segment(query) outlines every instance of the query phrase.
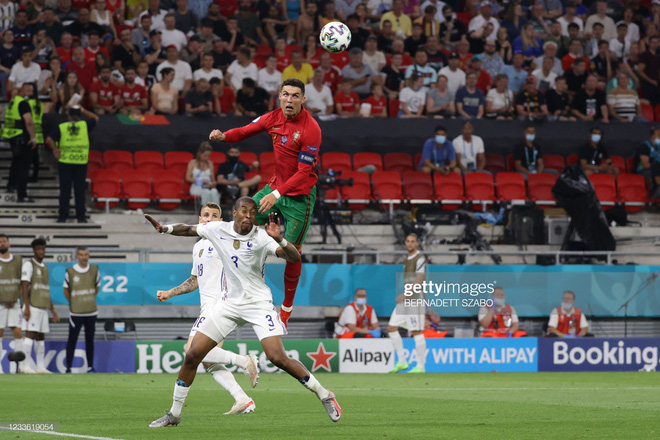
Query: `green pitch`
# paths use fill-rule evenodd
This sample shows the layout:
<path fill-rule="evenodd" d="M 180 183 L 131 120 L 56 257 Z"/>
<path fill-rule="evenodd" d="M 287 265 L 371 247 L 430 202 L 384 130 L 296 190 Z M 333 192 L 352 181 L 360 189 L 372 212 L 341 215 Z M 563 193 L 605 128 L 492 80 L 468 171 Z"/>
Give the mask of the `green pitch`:
<path fill-rule="evenodd" d="M 247 378 L 239 374 L 238 380 L 257 404 L 256 414 L 224 417 L 234 400 L 206 374 L 198 375 L 186 403 L 181 424 L 177 427 L 151 429 L 146 426 L 170 407 L 175 375 L 99 374 L 75 375 L 0 375 L 0 422 L 59 422 L 61 433 L 122 439 L 254 439 L 301 438 L 478 439 L 657 439 L 660 435 L 660 381 L 657 373 L 635 373 L 514 373 L 397 375 L 317 374 L 321 383 L 336 394 L 343 411 L 342 419 L 336 424 L 331 422 L 318 399 L 288 376 L 281 374 L 263 374 L 257 389 L 249 389 Z M 59 437 L 35 433 L 0 432 L 0 438 L 23 439 L 51 439 Z"/>

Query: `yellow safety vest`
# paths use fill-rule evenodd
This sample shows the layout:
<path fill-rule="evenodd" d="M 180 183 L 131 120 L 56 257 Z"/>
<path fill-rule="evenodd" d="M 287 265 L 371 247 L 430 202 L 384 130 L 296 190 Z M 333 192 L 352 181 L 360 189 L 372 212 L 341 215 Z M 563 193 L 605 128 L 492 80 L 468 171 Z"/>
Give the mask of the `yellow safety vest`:
<path fill-rule="evenodd" d="M 31 108 L 31 112 L 34 124 L 36 136 L 36 144 L 44 144 L 43 126 L 42 125 L 44 109 L 44 105 L 41 101 L 34 99 L 28 99 Z"/>
<path fill-rule="evenodd" d="M 59 125 L 60 134 L 59 149 L 62 151 L 58 162 L 70 164 L 87 164 L 89 152 L 90 144 L 87 125 L 86 121 L 76 121 L 63 123 Z"/>
<path fill-rule="evenodd" d="M 25 125 L 22 117 L 19 111 L 19 104 L 25 100 L 25 98 L 18 96 L 11 99 L 6 109 L 5 118 L 5 125 L 2 134 L 2 138 L 9 139 L 22 135 L 24 133 Z"/>

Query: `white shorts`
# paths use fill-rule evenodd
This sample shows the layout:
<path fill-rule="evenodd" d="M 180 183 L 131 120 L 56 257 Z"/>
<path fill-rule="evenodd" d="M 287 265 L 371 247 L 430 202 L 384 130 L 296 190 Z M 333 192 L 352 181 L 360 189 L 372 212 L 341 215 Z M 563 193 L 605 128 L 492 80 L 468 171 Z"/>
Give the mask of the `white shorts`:
<path fill-rule="evenodd" d="M 273 304 L 269 302 L 263 302 L 248 304 L 238 304 L 222 301 L 218 301 L 210 311 L 199 317 L 196 323 L 197 330 L 217 342 L 223 340 L 235 329 L 246 324 L 250 324 L 255 332 L 259 340 L 272 336 L 281 336 L 286 334 L 286 330 Z"/>
<path fill-rule="evenodd" d="M 400 327 L 412 332 L 415 331 L 423 331 L 425 321 L 425 317 L 423 315 L 411 314 L 402 314 L 397 312 L 396 307 L 391 316 L 389 321 L 388 326 L 393 327 Z"/>
<path fill-rule="evenodd" d="M 23 320 L 23 330 L 28 331 L 42 333 L 49 333 L 49 317 L 47 309 L 42 309 L 31 306 L 29 306 L 30 316 L 28 321 Z"/>
<path fill-rule="evenodd" d="M 7 327 L 17 327 L 21 328 L 22 326 L 23 320 L 21 308 L 18 301 L 16 301 L 13 307 L 9 308 L 5 307 L 10 303 L 0 303 L 0 329 L 3 329 Z"/>
<path fill-rule="evenodd" d="M 201 322 L 199 322 L 200 318 L 200 317 L 205 316 L 210 312 L 215 304 L 216 303 L 212 303 L 206 302 L 208 303 L 202 303 L 200 309 L 200 314 L 199 316 L 193 325 L 189 333 L 189 338 L 193 337 L 194 335 L 197 331 Z"/>

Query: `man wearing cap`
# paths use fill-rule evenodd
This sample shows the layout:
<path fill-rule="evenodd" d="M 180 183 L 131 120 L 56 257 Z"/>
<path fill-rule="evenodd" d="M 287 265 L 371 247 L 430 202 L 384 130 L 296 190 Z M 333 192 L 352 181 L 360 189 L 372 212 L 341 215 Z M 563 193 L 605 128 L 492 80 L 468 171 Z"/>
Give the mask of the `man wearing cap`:
<path fill-rule="evenodd" d="M 470 38 L 477 39 L 481 38 L 489 22 L 493 25 L 493 32 L 487 36 L 487 40 L 492 41 L 496 40 L 498 31 L 500 26 L 498 20 L 494 17 L 491 16 L 492 8 L 490 1 L 484 0 L 479 3 L 479 14 L 472 18 L 469 23 L 468 31 Z"/>
<path fill-rule="evenodd" d="M 38 80 L 41 73 L 41 69 L 40 66 L 32 61 L 34 50 L 33 46 L 29 46 L 23 47 L 21 55 L 21 62 L 17 62 L 12 66 L 10 75 L 7 82 L 7 90 L 12 98 L 17 93 L 19 88 L 26 82 L 36 83 Z"/>
<path fill-rule="evenodd" d="M 466 76 L 464 71 L 459 68 L 460 57 L 457 52 L 452 52 L 449 57 L 448 66 L 441 69 L 438 73 L 438 75 L 444 75 L 448 81 L 448 89 L 451 94 L 455 95 L 458 89 L 466 84 Z"/>
<path fill-rule="evenodd" d="M 61 124 L 54 131 L 50 133 L 46 140 L 47 145 L 52 149 L 59 162 L 58 166 L 60 185 L 59 208 L 58 223 L 64 223 L 68 218 L 72 184 L 75 192 L 75 202 L 76 216 L 78 223 L 86 223 L 85 208 L 85 182 L 90 144 L 89 133 L 97 125 L 95 120 L 82 120 L 82 112 L 80 107 L 71 107 L 68 113 L 69 121 Z"/>
<path fill-rule="evenodd" d="M 149 66 L 149 74 L 156 76 L 155 75 L 158 65 L 167 60 L 165 47 L 162 44 L 161 31 L 154 29 L 149 32 L 150 41 L 150 45 L 142 49 L 142 53 L 144 60 Z"/>
<path fill-rule="evenodd" d="M 187 43 L 186 35 L 175 27 L 176 23 L 175 19 L 175 15 L 172 13 L 167 13 L 164 18 L 164 28 L 162 31 L 162 41 L 164 46 L 175 45 L 179 52 Z"/>
<path fill-rule="evenodd" d="M 156 78 L 160 81 L 163 76 L 159 73 L 166 67 L 172 68 L 175 72 L 175 76 L 171 86 L 175 87 L 184 97 L 192 83 L 192 70 L 190 64 L 179 59 L 179 54 L 176 46 L 172 45 L 166 47 L 166 55 L 167 59 L 158 66 L 156 70 Z"/>
<path fill-rule="evenodd" d="M 374 71 L 371 66 L 363 62 L 363 51 L 358 48 L 352 48 L 349 53 L 349 64 L 342 69 L 342 76 L 346 79 L 351 79 L 352 91 L 356 93 L 363 99 L 370 95 L 371 82 L 382 83 L 382 77 Z"/>

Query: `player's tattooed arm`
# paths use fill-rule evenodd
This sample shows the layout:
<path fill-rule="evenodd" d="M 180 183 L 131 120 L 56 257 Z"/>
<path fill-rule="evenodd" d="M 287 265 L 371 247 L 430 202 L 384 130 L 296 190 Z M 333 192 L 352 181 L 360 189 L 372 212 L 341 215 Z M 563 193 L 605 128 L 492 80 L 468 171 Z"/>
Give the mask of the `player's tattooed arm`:
<path fill-rule="evenodd" d="M 163 302 L 172 297 L 192 292 L 198 288 L 198 283 L 197 276 L 192 275 L 180 285 L 174 288 L 165 291 L 157 290 L 157 297 L 159 301 Z"/>
<path fill-rule="evenodd" d="M 168 233 L 172 235 L 181 236 L 198 236 L 196 228 L 196 225 L 177 224 L 169 225 L 162 225 L 156 220 L 148 214 L 145 214 L 145 218 L 149 221 L 156 230 L 161 233 Z M 173 230 L 169 231 L 170 226 Z"/>

